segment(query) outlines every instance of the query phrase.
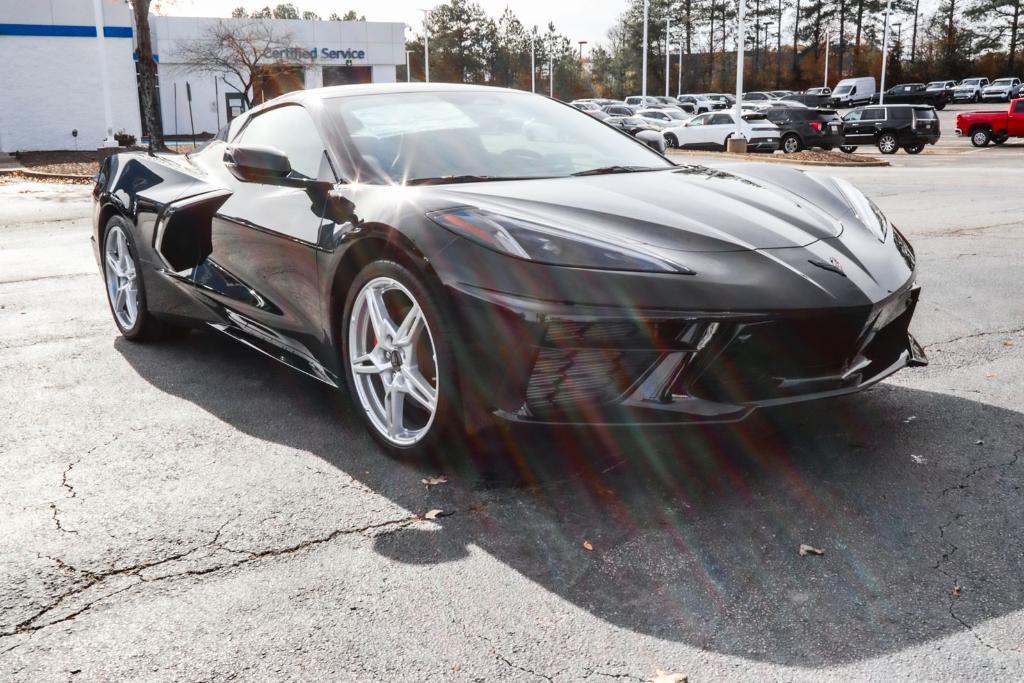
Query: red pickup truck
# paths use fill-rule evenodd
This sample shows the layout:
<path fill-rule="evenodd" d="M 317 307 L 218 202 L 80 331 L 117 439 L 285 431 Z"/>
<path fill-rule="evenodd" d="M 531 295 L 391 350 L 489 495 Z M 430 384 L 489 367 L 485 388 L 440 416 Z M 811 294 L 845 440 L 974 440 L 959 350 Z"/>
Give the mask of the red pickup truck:
<path fill-rule="evenodd" d="M 986 146 L 990 141 L 996 144 L 1003 144 L 1011 137 L 1024 137 L 1024 98 L 1011 100 L 1006 112 L 967 112 L 956 115 L 956 135 L 961 136 L 969 136 L 973 145 L 977 147 Z"/>

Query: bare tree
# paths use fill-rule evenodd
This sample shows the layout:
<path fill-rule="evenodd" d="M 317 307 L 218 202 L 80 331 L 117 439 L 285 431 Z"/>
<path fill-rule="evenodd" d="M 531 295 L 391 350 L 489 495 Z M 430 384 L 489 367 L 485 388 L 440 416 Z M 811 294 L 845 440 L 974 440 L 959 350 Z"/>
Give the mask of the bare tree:
<path fill-rule="evenodd" d="M 181 63 L 194 69 L 234 78 L 236 82 L 232 84 L 242 93 L 247 105 L 251 107 L 257 92 L 255 88 L 268 67 L 285 61 L 289 64 L 301 64 L 311 61 L 310 55 L 305 49 L 292 47 L 292 34 L 279 30 L 273 22 L 260 19 L 250 19 L 246 21 L 218 22 L 210 26 L 200 38 L 178 42 L 177 46 Z"/>
<path fill-rule="evenodd" d="M 153 55 L 151 35 L 148 18 L 151 0 L 134 0 L 132 7 L 135 21 L 136 43 L 136 53 L 138 61 L 140 99 L 143 118 L 152 149 L 162 151 L 166 149 L 164 144 L 162 126 L 157 100 L 157 65 Z"/>

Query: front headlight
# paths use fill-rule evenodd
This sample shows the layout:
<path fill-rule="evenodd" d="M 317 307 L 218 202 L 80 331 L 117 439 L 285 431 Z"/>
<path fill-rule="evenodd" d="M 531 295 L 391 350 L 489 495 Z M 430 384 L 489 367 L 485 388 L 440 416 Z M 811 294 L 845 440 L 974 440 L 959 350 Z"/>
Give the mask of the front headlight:
<path fill-rule="evenodd" d="M 514 257 L 546 264 L 586 268 L 627 271 L 639 271 L 693 274 L 692 270 L 648 252 L 640 245 L 625 246 L 599 237 L 579 234 L 552 226 L 471 207 L 459 207 L 426 214 L 432 221 L 457 234 L 485 247 Z"/>
<path fill-rule="evenodd" d="M 848 203 L 852 206 L 854 216 L 878 238 L 880 242 L 885 242 L 889 229 L 889 221 L 873 201 L 867 198 L 864 194 L 845 179 L 833 177 L 832 179 Z"/>

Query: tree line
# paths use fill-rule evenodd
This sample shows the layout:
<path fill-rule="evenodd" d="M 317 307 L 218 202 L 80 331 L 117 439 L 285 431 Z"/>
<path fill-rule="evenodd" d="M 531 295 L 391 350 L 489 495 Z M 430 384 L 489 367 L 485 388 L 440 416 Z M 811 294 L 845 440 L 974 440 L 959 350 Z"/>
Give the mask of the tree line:
<path fill-rule="evenodd" d="M 494 18 L 473 0 L 449 0 L 431 10 L 425 27 L 429 33 L 431 79 L 526 88 L 530 87 L 530 37 L 535 42 L 537 90 L 547 92 L 549 56 L 554 65 L 555 95 L 562 98 L 593 96 L 621 97 L 641 91 L 642 0 L 629 0 L 603 41 L 587 35 L 590 49 L 583 56 L 574 39 L 559 33 L 552 23 L 542 28 L 525 26 L 510 8 Z M 828 45 L 830 85 L 842 77 L 880 74 L 885 0 L 744 0 L 747 29 L 744 37 L 746 89 L 801 89 L 825 82 L 825 54 Z M 926 9 L 919 0 L 894 0 L 891 12 L 887 82 L 1015 76 L 1019 68 L 1024 0 L 940 0 Z M 648 93 L 664 93 L 667 79 L 670 93 L 732 90 L 735 84 L 738 3 L 734 0 L 649 0 Z M 422 33 L 406 44 L 413 51 L 412 78 L 423 79 Z M 669 52 L 669 70 L 665 69 L 666 48 Z"/>

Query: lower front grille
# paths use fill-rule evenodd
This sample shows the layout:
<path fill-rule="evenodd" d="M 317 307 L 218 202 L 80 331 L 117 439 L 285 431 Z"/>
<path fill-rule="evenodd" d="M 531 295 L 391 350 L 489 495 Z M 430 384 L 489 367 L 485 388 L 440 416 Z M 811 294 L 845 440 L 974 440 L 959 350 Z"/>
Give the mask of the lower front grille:
<path fill-rule="evenodd" d="M 648 350 L 610 349 L 555 349 L 545 348 L 540 350 L 526 390 L 527 405 L 533 412 L 541 412 L 555 408 L 563 408 L 573 404 L 602 404 L 614 402 L 630 388 L 659 357 L 659 352 Z"/>

